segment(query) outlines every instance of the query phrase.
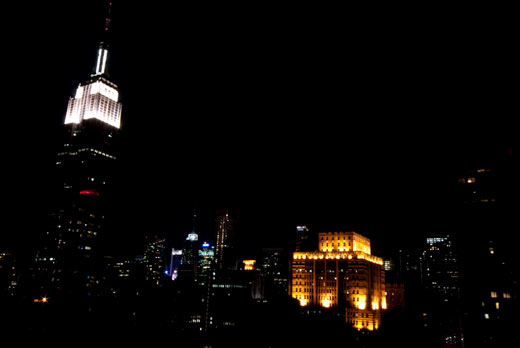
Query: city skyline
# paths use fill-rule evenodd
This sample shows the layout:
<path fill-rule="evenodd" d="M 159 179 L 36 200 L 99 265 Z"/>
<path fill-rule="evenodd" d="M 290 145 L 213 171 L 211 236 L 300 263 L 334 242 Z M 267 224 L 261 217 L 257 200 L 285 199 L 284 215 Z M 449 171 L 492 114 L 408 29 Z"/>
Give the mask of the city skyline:
<path fill-rule="evenodd" d="M 451 35 L 463 26 L 453 19 L 437 33 L 446 41 L 438 42 L 428 25 L 409 20 L 420 32 L 406 32 L 397 25 L 394 33 L 401 38 L 393 47 L 379 30 L 386 22 L 351 36 L 342 33 L 336 21 L 319 29 L 289 14 L 288 7 L 266 4 L 257 8 L 226 2 L 205 6 L 157 4 L 151 8 L 115 2 L 113 54 L 107 65 L 112 79 L 120 86 L 124 113 L 122 128 L 126 155 L 122 155 L 121 192 L 121 238 L 139 239 L 142 234 L 173 234 L 180 240 L 186 231 L 188 213 L 196 204 L 204 208 L 231 205 L 246 211 L 252 244 L 271 246 L 280 233 L 293 233 L 295 224 L 314 225 L 318 231 L 360 230 L 371 237 L 375 246 L 391 230 L 413 234 L 423 221 L 429 221 L 427 229 L 440 231 L 453 212 L 446 204 L 445 187 L 453 183 L 459 170 L 476 165 L 485 167 L 506 156 L 511 143 L 507 133 L 507 112 L 498 83 L 502 77 L 488 69 L 480 70 L 481 82 L 476 83 L 471 69 L 493 55 L 472 56 L 480 41 L 476 38 L 465 41 L 470 50 L 465 52 Z M 104 3 L 81 1 L 66 5 L 36 5 L 22 11 L 29 32 L 9 42 L 21 58 L 9 63 L 17 67 L 7 74 L 15 92 L 30 75 L 47 84 L 22 111 L 23 117 L 8 119 L 7 127 L 26 130 L 25 146 L 8 151 L 7 160 L 17 169 L 6 173 L 6 181 L 15 183 L 5 191 L 11 203 L 5 217 L 10 230 L 30 206 L 46 206 L 50 193 L 48 183 L 57 148 L 56 138 L 65 115 L 66 102 L 79 82 L 88 77 L 95 62 Z M 352 52 L 363 48 L 370 59 L 357 55 L 349 65 L 335 42 L 347 38 L 354 41 Z M 380 50 L 367 44 L 377 37 L 380 48 L 392 48 L 383 67 L 376 55 Z M 465 67 L 453 63 L 472 57 L 477 60 Z M 7 244 L 19 243 L 19 237 L 2 236 Z M 272 26 L 265 26 L 261 16 L 272 14 Z M 417 49 L 425 53 L 413 60 L 405 59 Z M 38 226 L 28 223 L 26 232 L 33 236 Z M 5 149 L 16 139 L 8 135 L 3 140 Z M 13 100 L 22 105 L 21 94 L 13 93 Z M 304 4 L 296 13 L 310 15 Z M 484 123 L 473 115 L 490 115 Z M 430 39 L 418 44 L 419 33 Z M 244 10 L 250 19 L 234 16 Z M 347 11 L 368 14 L 361 9 L 343 9 Z M 425 14 L 426 23 L 433 24 L 433 18 Z M 490 47 L 499 43 L 483 39 Z M 455 59 L 441 59 L 450 52 Z M 360 18 L 352 23 L 362 27 Z"/>
<path fill-rule="evenodd" d="M 7 97 L 16 117 L 7 117 L 1 144 L 5 151 L 3 229 L 0 235 L 0 305 L 7 320 L 0 328 L 21 343 L 27 338 L 57 342 L 88 336 L 90 341 L 114 339 L 121 344 L 142 339 L 150 344 L 166 342 L 184 347 L 364 347 L 389 345 L 456 348 L 499 347 L 511 341 L 517 316 L 519 275 L 514 256 L 512 134 L 507 85 L 506 47 L 485 29 L 489 22 L 475 21 L 476 8 L 368 8 L 347 5 L 334 10 L 309 3 L 236 2 L 231 0 L 176 3 L 160 0 L 151 5 L 105 0 L 81 0 L 67 4 L 8 5 L 7 27 L 27 29 L 8 38 L 6 59 Z M 466 29 L 478 22 L 483 26 L 469 34 Z M 486 10 L 488 20 L 495 14 Z"/>

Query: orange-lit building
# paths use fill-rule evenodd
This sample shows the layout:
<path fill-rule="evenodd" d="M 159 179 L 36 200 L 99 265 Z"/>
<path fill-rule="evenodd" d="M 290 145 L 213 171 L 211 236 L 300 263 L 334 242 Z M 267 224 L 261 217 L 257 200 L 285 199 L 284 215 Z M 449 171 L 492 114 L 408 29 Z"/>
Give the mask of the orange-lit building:
<path fill-rule="evenodd" d="M 327 233 L 319 233 L 319 250 L 314 252 L 294 252 L 291 267 L 292 279 L 289 291 L 290 295 L 299 301 L 301 306 L 320 306 L 326 308 L 334 307 L 340 310 L 344 310 L 346 321 L 359 329 L 375 330 L 379 328 L 381 315 L 381 311 L 387 308 L 385 292 L 385 278 L 382 258 L 371 255 L 370 239 L 353 232 L 329 232 Z"/>

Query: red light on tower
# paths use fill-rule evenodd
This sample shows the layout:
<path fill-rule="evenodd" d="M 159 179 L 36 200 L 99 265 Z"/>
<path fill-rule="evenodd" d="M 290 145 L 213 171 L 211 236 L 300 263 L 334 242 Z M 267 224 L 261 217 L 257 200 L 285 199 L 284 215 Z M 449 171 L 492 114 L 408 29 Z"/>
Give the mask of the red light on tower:
<path fill-rule="evenodd" d="M 98 196 L 100 195 L 99 192 L 92 190 L 83 190 L 78 193 L 81 195 L 91 195 Z"/>

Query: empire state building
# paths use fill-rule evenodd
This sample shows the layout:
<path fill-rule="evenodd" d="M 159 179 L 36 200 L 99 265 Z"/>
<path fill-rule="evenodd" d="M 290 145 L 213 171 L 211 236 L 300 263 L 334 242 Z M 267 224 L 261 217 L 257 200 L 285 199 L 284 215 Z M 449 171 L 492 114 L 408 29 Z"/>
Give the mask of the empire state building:
<path fill-rule="evenodd" d="M 106 124 L 119 129 L 121 125 L 121 103 L 119 103 L 119 93 L 116 85 L 108 80 L 106 76 L 106 67 L 108 56 L 108 50 L 105 44 L 101 43 L 98 50 L 97 61 L 95 67 L 95 72 L 90 80 L 79 85 L 77 89 L 74 97 L 69 100 L 65 121 L 65 125 L 72 124 L 78 125 L 88 120 L 93 119 L 99 120 Z"/>
<path fill-rule="evenodd" d="M 94 295 L 103 293 L 103 250 L 100 241 L 106 230 L 106 222 L 111 206 L 111 183 L 113 182 L 117 159 L 115 144 L 121 125 L 121 106 L 117 85 L 108 79 L 107 71 L 109 50 L 106 40 L 99 45 L 93 72 L 87 81 L 79 84 L 73 97 L 69 100 L 64 122 L 64 142 L 56 160 L 56 193 L 43 245 L 36 257 L 37 270 L 42 280 L 41 290 L 59 295 Z M 105 39 L 109 31 L 110 15 L 105 20 Z"/>

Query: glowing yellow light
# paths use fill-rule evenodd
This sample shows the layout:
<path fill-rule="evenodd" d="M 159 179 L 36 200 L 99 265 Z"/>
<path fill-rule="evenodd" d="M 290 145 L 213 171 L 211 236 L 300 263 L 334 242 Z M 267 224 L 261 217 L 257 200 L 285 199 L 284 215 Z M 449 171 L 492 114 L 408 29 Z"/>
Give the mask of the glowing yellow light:
<path fill-rule="evenodd" d="M 325 308 L 329 308 L 331 305 L 331 300 L 329 299 L 323 299 L 321 302 L 322 306 Z"/>
<path fill-rule="evenodd" d="M 43 297 L 41 300 L 41 302 L 46 303 L 48 302 L 48 298 L 47 297 Z"/>
<path fill-rule="evenodd" d="M 383 297 L 381 302 L 383 303 L 381 305 L 382 309 L 386 310 L 387 308 L 387 306 L 386 297 Z"/>
<path fill-rule="evenodd" d="M 255 270 L 256 260 L 243 260 L 244 268 L 244 270 L 249 271 Z"/>
<path fill-rule="evenodd" d="M 358 301 L 356 303 L 357 308 L 362 310 L 366 309 L 366 296 L 360 296 L 358 299 Z"/>
<path fill-rule="evenodd" d="M 308 304 L 308 300 L 304 299 L 300 299 L 299 302 L 300 300 L 300 306 L 304 307 L 305 306 Z"/>
<path fill-rule="evenodd" d="M 379 309 L 379 305 L 378 302 L 373 301 L 371 305 L 372 305 L 372 310 L 377 310 Z"/>

